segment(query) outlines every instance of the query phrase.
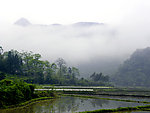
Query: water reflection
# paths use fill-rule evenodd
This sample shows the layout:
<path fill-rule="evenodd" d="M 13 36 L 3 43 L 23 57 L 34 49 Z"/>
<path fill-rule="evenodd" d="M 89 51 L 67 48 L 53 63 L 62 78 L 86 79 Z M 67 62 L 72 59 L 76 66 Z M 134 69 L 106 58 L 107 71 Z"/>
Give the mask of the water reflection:
<path fill-rule="evenodd" d="M 145 104 L 139 103 L 124 102 L 118 101 L 107 100 L 99 99 L 91 99 L 87 98 L 71 97 L 61 97 L 61 98 L 53 100 L 49 100 L 37 102 L 31 105 L 27 106 L 23 108 L 19 108 L 7 110 L 0 110 L 0 113 L 68 113 L 84 111 L 89 111 L 99 109 L 109 109 L 121 107 L 136 106 L 143 105 Z"/>
<path fill-rule="evenodd" d="M 94 95 L 101 98 L 105 98 L 118 99 L 128 100 L 139 101 L 143 101 L 150 102 L 150 98 L 148 97 L 138 97 L 124 96 L 108 96 L 104 95 L 106 96 L 100 95 Z"/>

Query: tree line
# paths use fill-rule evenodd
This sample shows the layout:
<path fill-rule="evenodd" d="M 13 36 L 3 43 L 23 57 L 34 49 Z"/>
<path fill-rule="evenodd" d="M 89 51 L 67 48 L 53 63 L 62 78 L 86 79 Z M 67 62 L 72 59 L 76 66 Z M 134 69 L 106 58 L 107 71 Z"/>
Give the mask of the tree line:
<path fill-rule="evenodd" d="M 29 83 L 44 84 L 66 85 L 107 85 L 105 84 L 109 82 L 109 78 L 107 75 L 106 77 L 100 73 L 100 76 L 96 74 L 92 75 L 91 79 L 78 78 L 78 77 L 80 74 L 78 68 L 74 67 L 70 67 L 68 66 L 63 58 L 59 58 L 53 63 L 48 62 L 50 61 L 44 60 L 46 61 L 41 60 L 41 56 L 40 54 L 36 54 L 30 51 L 31 52 L 24 52 L 26 51 L 20 52 L 19 52 L 16 50 L 12 50 L 4 52 L 2 47 L 0 47 L 0 79 L 4 79 L 6 75 L 17 75 L 15 76 L 24 78 L 24 81 Z"/>

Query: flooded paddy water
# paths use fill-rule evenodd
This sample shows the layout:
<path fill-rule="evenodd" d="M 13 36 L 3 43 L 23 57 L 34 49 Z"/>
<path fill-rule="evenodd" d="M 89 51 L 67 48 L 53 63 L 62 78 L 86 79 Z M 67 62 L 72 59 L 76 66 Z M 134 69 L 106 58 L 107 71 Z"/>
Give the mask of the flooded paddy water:
<path fill-rule="evenodd" d="M 141 101 L 150 102 L 150 98 L 146 97 L 141 97 L 127 96 L 110 96 L 104 95 L 106 96 L 100 95 L 95 95 L 96 97 L 105 98 L 115 99 L 128 100 L 137 101 Z"/>
<path fill-rule="evenodd" d="M 64 96 L 60 97 L 62 98 L 52 99 L 53 100 L 40 101 L 29 105 L 25 107 L 13 109 L 5 110 L 0 110 L 0 113 L 70 113 L 86 111 L 90 111 L 100 109 L 112 109 L 122 107 L 129 107 L 147 105 L 147 104 L 142 103 L 128 102 L 118 101 L 110 100 L 100 99 L 86 98 L 78 97 Z M 137 112 L 137 113 L 140 113 L 141 112 Z M 136 112 L 132 112 L 135 113 L 136 113 Z M 144 111 L 143 113 L 145 113 Z"/>

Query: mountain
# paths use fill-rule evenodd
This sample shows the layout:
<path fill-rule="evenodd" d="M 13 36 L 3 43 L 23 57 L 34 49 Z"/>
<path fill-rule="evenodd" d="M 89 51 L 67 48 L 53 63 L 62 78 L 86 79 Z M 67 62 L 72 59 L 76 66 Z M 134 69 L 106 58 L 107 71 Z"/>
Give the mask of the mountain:
<path fill-rule="evenodd" d="M 74 43 L 79 40 L 84 41 L 92 40 L 95 41 L 90 43 L 94 43 L 99 44 L 94 40 L 101 40 L 101 38 L 105 40 L 104 38 L 106 34 L 112 37 L 109 38 L 111 38 L 115 37 L 111 35 L 112 30 L 106 28 L 108 27 L 103 25 L 105 24 L 94 22 L 78 22 L 73 24 L 67 25 L 62 25 L 57 23 L 53 24 L 43 25 L 45 24 L 31 24 L 27 19 L 23 18 L 20 18 L 15 24 L 22 27 L 27 26 L 25 27 L 26 29 L 29 25 L 31 27 L 29 28 L 36 31 L 34 35 L 36 35 L 40 33 L 42 33 L 42 34 L 38 36 L 42 38 L 36 39 L 44 45 L 42 46 L 43 49 L 49 40 L 53 40 L 52 38 L 50 39 L 48 38 L 51 37 L 59 37 L 63 39 L 65 39 L 64 42 L 65 43 L 70 42 L 70 40 L 76 40 Z M 104 58 L 96 57 L 98 58 L 93 58 L 94 54 L 98 54 L 94 52 L 92 52 L 93 56 L 91 55 L 89 58 L 88 56 L 86 57 L 91 59 L 91 60 L 84 62 L 85 61 L 79 63 L 78 67 L 80 68 L 81 76 L 88 77 L 93 73 L 95 72 L 99 73 L 102 72 L 102 73 L 111 75 L 118 67 L 121 61 L 118 57 L 112 58 L 111 54 L 109 58 Z M 76 48 L 73 44 L 74 48 L 69 50 L 81 51 L 79 50 L 78 49 L 78 44 L 76 44 Z M 98 50 L 100 46 L 98 44 L 98 47 L 94 45 L 94 48 L 98 49 L 96 50 L 93 49 L 93 51 L 101 52 L 101 49 L 100 51 Z M 33 33 L 30 33 L 32 31 L 28 30 L 27 33 L 29 32 L 30 35 L 27 35 L 30 37 L 34 39 Z M 91 48 L 92 47 L 89 42 L 82 42 Z M 46 49 L 52 50 L 50 44 L 49 46 L 48 44 Z M 45 39 L 44 41 L 47 42 L 44 44 L 43 44 L 43 40 L 42 37 L 46 38 Z M 58 44 L 58 51 L 62 52 Z M 38 48 L 38 44 L 35 42 L 31 42 L 34 43 Z M 68 50 L 65 45 L 64 48 L 67 50 Z M 86 52 L 83 51 L 83 54 L 86 54 Z M 70 52 L 67 52 L 67 54 L 70 54 Z M 36 29 L 36 27 L 39 28 L 41 29 Z M 26 38 L 25 40 L 28 42 L 28 41 Z M 24 35 L 22 34 L 23 36 L 21 37 L 24 37 Z M 74 61 L 70 61 L 73 62 L 74 64 Z M 52 53 L 55 54 L 55 52 Z M 103 50 L 102 53 L 103 55 Z M 63 55 L 66 56 L 68 55 Z M 59 56 L 54 56 L 57 57 Z M 76 58 L 79 59 L 81 58 Z"/>
<path fill-rule="evenodd" d="M 22 18 L 18 20 L 14 23 L 15 25 L 24 26 L 22 27 L 32 25 L 27 19 L 23 18 Z"/>
<path fill-rule="evenodd" d="M 150 77 L 150 47 L 148 47 L 144 49 L 139 49 L 134 52 L 129 59 L 126 60 L 123 64 L 118 70 L 118 71 L 115 75 L 113 79 L 115 81 L 116 85 L 127 86 L 144 86 L 149 87 L 150 85 L 150 81 L 149 83 Z"/>
<path fill-rule="evenodd" d="M 89 27 L 93 26 L 104 25 L 103 23 L 91 22 L 79 22 L 72 24 L 74 27 Z M 24 26 L 22 27 L 26 26 L 33 25 L 35 24 L 31 24 L 26 18 L 21 18 L 14 23 L 15 25 Z M 52 27 L 53 26 L 61 26 L 61 24 L 51 24 Z M 50 26 L 50 25 L 46 25 L 36 24 L 39 26 Z"/>
<path fill-rule="evenodd" d="M 51 24 L 54 26 L 61 26 L 61 24 Z"/>
<path fill-rule="evenodd" d="M 78 22 L 74 24 L 73 25 L 73 26 L 86 27 L 94 26 L 101 25 L 105 25 L 103 23 L 91 22 Z"/>

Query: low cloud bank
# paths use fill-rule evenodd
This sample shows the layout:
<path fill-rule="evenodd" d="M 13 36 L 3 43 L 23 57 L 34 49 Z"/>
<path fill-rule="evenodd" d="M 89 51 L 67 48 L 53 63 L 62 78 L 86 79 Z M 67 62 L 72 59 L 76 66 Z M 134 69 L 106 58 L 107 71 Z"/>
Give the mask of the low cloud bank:
<path fill-rule="evenodd" d="M 150 25 L 150 20 L 148 16 L 142 15 L 144 16 L 140 18 L 136 18 L 136 22 L 134 19 L 127 18 L 127 21 L 119 25 L 114 26 L 102 24 L 98 25 L 87 26 L 79 25 L 78 26 L 72 25 L 51 25 L 47 26 L 37 25 L 31 25 L 24 27 L 15 25 L 5 26 L 0 30 L 0 45 L 3 46 L 4 50 L 16 49 L 17 50 L 33 51 L 35 53 L 39 53 L 44 57 L 42 58 L 48 60 L 53 63 L 57 58 L 61 57 L 65 59 L 69 65 L 73 65 L 79 67 L 85 71 L 90 69 L 94 71 L 102 71 L 104 67 L 107 72 L 106 68 L 110 66 L 116 62 L 116 67 L 124 60 L 128 58 L 132 52 L 139 48 L 144 48 L 150 46 L 150 34 L 149 30 L 150 28 L 149 23 Z M 135 13 L 132 17 L 137 17 L 134 15 L 140 15 Z M 106 62 L 106 66 L 101 66 L 105 64 Z"/>

